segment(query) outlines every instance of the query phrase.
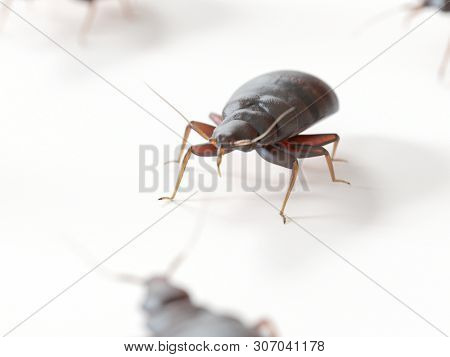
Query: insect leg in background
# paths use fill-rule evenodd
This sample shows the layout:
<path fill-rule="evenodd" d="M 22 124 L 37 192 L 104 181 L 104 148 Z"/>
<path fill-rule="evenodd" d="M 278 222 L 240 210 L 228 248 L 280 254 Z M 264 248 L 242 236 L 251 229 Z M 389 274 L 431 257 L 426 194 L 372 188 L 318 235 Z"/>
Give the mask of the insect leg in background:
<path fill-rule="evenodd" d="M 448 41 L 447 48 L 444 54 L 444 55 L 439 71 L 439 75 L 442 79 L 444 77 L 450 60 L 450 38 Z"/>
<path fill-rule="evenodd" d="M 433 8 L 443 13 L 450 13 L 450 0 L 423 0 L 416 4 L 407 4 L 384 12 L 375 16 L 371 20 L 367 21 L 364 27 L 366 28 L 379 22 L 384 19 L 388 16 L 394 14 L 398 12 L 407 12 L 407 15 L 405 19 L 405 24 L 409 26 L 414 18 L 421 14 L 425 10 L 429 8 Z M 438 72 L 440 78 L 444 77 L 448 63 L 450 59 L 450 39 L 448 45 Z"/>
<path fill-rule="evenodd" d="M 86 35 L 88 34 L 92 27 L 97 14 L 97 0 L 81 0 L 88 3 L 87 12 L 80 31 L 80 36 L 83 41 Z M 133 13 L 132 14 L 132 9 L 131 5 L 128 0 L 119 0 L 120 5 L 123 13 L 126 18 L 131 18 Z"/>

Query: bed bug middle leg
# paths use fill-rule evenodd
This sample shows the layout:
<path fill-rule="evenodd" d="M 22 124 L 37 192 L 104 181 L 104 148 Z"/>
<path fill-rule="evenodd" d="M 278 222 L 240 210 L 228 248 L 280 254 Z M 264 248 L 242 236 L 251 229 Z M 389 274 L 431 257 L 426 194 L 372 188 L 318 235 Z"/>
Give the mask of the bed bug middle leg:
<path fill-rule="evenodd" d="M 284 142 L 284 146 L 287 143 L 286 149 L 293 155 L 298 158 L 310 158 L 314 157 L 325 156 L 325 157 L 329 170 L 332 181 L 335 182 L 344 183 L 350 185 L 350 182 L 341 179 L 337 179 L 335 175 L 334 167 L 332 157 L 326 149 L 322 146 L 313 146 L 305 144 L 298 144 L 295 140 L 293 145 L 291 139 Z"/>

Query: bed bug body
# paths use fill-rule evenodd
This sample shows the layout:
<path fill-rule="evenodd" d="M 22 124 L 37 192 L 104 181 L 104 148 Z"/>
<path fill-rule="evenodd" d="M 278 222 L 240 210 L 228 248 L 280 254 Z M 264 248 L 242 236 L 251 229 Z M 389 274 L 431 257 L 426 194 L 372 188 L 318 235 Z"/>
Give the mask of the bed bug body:
<path fill-rule="evenodd" d="M 211 114 L 210 118 L 216 123 L 217 127 L 194 121 L 189 122 L 185 132 L 183 143 L 178 161 L 180 162 L 191 128 L 210 142 L 204 144 L 191 146 L 184 157 L 173 195 L 162 199 L 174 199 L 191 153 L 200 156 L 217 156 L 219 175 L 222 156 L 234 150 L 250 151 L 255 149 L 260 156 L 269 162 L 292 170 L 289 186 L 280 213 L 286 223 L 284 210 L 298 174 L 299 168 L 297 159 L 321 156 L 325 156 L 333 182 L 348 182 L 336 179 L 332 161 L 340 137 L 336 134 L 297 135 L 322 119 L 336 112 L 339 108 L 338 100 L 333 90 L 323 81 L 312 75 L 296 71 L 276 71 L 256 77 L 243 85 L 234 93 L 224 108 L 222 115 Z M 323 146 L 334 142 L 333 155 L 329 154 Z"/>
<path fill-rule="evenodd" d="M 252 327 L 247 326 L 239 320 L 234 317 L 217 313 L 193 303 L 186 291 L 174 285 L 164 277 L 154 277 L 146 282 L 147 294 L 143 306 L 147 319 L 147 326 L 152 336 L 159 337 L 266 337 L 276 335 L 270 324 L 264 320 Z"/>

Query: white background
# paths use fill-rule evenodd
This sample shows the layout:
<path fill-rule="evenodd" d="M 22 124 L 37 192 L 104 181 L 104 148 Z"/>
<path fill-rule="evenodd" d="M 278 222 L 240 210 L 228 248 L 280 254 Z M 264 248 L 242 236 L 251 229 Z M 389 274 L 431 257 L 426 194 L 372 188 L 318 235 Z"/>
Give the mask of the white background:
<path fill-rule="evenodd" d="M 149 276 L 162 272 L 193 236 L 200 241 L 173 279 L 191 292 L 196 301 L 214 309 L 235 314 L 251 325 L 263 317 L 273 320 L 282 336 L 442 336 L 438 331 L 362 274 L 360 270 L 448 335 L 450 331 L 450 250 L 449 233 L 450 183 L 449 156 L 450 72 L 444 81 L 437 81 L 437 71 L 449 34 L 448 16 L 438 15 L 427 22 L 339 88 L 341 112 L 312 128 L 310 132 L 337 132 L 343 137 L 338 156 L 349 161 L 334 164 L 338 177 L 352 181 L 352 187 L 330 183 L 324 159 L 307 160 L 304 167 L 311 192 L 294 192 L 286 211 L 297 222 L 358 268 L 360 272 L 322 245 L 294 223 L 283 225 L 277 211 L 253 193 L 240 189 L 240 174 L 224 162 L 222 179 L 216 192 L 199 192 L 105 264 L 111 270 Z M 139 193 L 139 145 L 178 146 L 181 139 L 13 14 L 0 35 L 0 269 L 1 275 L 0 328 L 3 335 L 91 268 L 173 208 L 175 204 L 156 200 L 165 192 Z M 277 69 L 296 69 L 316 74 L 334 87 L 407 32 L 401 13 L 358 34 L 358 29 L 368 19 L 401 1 L 223 0 L 159 0 L 134 2 L 135 19 L 124 19 L 115 0 L 101 1 L 97 18 L 85 46 L 78 43 L 78 31 L 86 11 L 84 4 L 68 0 L 40 0 L 27 5 L 19 0 L 13 7 L 29 21 L 153 113 L 181 135 L 186 124 L 145 88 L 144 81 L 151 83 L 193 119 L 206 121 L 209 111 L 220 111 L 235 88 L 254 76 Z M 146 334 L 140 305 L 144 296 L 143 288 L 113 281 L 99 273 L 92 273 L 10 334 L 14 336 L 141 336 Z M 263 188 L 258 192 L 278 208 L 285 192 L 268 192 Z M 243 155 L 233 153 L 233 166 L 239 167 Z M 225 192 L 226 181 L 235 180 L 232 192 Z M 273 168 L 273 174 L 289 175 L 288 170 Z M 412 23 L 417 24 L 431 13 L 427 12 Z M 249 160 L 260 160 L 252 152 Z M 190 193 L 179 193 L 179 201 Z M 191 142 L 202 141 L 193 134 Z"/>

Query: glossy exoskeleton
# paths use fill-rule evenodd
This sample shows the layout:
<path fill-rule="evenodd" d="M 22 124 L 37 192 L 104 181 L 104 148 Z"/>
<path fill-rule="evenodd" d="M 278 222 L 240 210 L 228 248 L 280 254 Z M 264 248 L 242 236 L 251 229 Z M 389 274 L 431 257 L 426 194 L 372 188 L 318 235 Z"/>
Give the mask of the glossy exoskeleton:
<path fill-rule="evenodd" d="M 269 162 L 292 170 L 289 186 L 280 211 L 284 223 L 286 223 L 285 208 L 299 171 L 298 159 L 322 156 L 326 158 L 332 181 L 347 183 L 346 181 L 336 179 L 332 162 L 339 139 L 338 134 L 297 135 L 322 119 L 334 114 L 339 108 L 338 100 L 334 91 L 320 79 L 309 74 L 295 71 L 276 71 L 255 78 L 246 83 L 235 92 L 224 108 L 222 115 L 210 114 L 211 119 L 218 127 L 191 120 L 186 128 L 179 160 L 180 162 L 191 129 L 199 133 L 208 143 L 190 146 L 184 157 L 173 194 L 169 197 L 164 197 L 160 199 L 174 199 L 178 189 L 189 158 L 193 154 L 199 156 L 216 156 L 220 175 L 220 164 L 222 156 L 235 150 L 247 151 L 256 150 L 261 157 Z M 334 142 L 334 147 L 331 156 L 324 146 Z"/>
<path fill-rule="evenodd" d="M 166 277 L 156 277 L 146 281 L 147 294 L 143 306 L 145 312 L 147 317 L 147 326 L 152 336 L 161 337 L 267 337 L 276 335 L 270 323 L 264 320 L 252 327 L 248 327 L 240 321 L 234 317 L 216 313 L 193 303 L 186 291 L 174 285 Z"/>

